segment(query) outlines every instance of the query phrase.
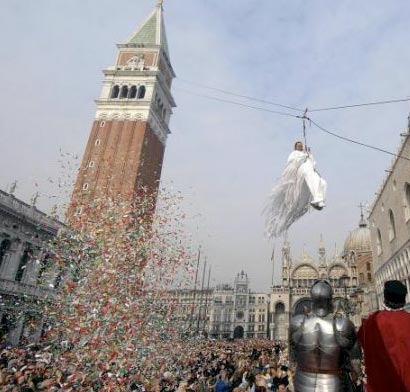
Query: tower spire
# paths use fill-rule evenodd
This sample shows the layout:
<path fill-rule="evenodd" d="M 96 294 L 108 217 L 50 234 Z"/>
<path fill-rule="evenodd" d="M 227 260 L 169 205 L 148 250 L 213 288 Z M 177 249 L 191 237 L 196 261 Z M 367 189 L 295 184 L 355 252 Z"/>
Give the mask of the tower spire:
<path fill-rule="evenodd" d="M 318 252 L 319 250 L 319 264 L 322 265 L 326 264 L 326 251 L 324 242 L 323 238 L 323 234 L 321 232 L 320 236 L 319 247 Z"/>
<path fill-rule="evenodd" d="M 157 7 L 158 7 L 162 8 L 163 6 L 163 0 L 157 0 Z"/>

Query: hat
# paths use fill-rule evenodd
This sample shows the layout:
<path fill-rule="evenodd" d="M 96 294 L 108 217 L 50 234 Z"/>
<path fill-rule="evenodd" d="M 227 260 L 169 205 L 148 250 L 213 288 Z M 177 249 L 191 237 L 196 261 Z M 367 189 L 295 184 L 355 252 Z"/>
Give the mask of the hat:
<path fill-rule="evenodd" d="M 397 280 L 391 280 L 385 282 L 384 289 L 384 301 L 386 306 L 393 309 L 397 309 L 402 308 L 405 304 L 405 298 L 407 293 L 407 289 L 404 284 Z"/>

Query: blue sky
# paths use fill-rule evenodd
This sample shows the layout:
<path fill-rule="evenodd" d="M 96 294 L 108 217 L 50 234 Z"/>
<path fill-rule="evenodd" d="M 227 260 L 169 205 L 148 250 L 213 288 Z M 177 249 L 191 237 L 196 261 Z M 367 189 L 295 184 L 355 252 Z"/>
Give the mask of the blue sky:
<path fill-rule="evenodd" d="M 263 220 L 261 212 L 270 190 L 283 168 L 294 141 L 301 138 L 301 123 L 297 120 L 189 95 L 179 89 L 236 100 L 240 100 L 187 84 L 186 80 L 302 108 L 312 108 L 409 96 L 410 52 L 408 48 L 410 5 L 407 1 L 358 1 L 186 0 L 169 0 L 164 2 L 166 25 L 172 63 L 177 74 L 173 92 L 178 105 L 171 120 L 172 134 L 168 140 L 163 172 L 163 183 L 184 193 L 187 212 L 196 216 L 191 225 L 195 241 L 201 242 L 208 259 L 213 264 L 214 282 L 229 281 L 242 269 L 247 270 L 254 288 L 268 289 L 272 267 L 269 261 L 272 245 L 263 238 Z M 103 68 L 113 64 L 116 54 L 116 44 L 124 41 L 145 18 L 155 5 L 155 0 L 43 0 L 29 1 L 3 0 L 0 21 L 2 35 L 0 118 L 1 153 L 0 158 L 0 187 L 6 189 L 16 178 L 19 184 L 16 195 L 26 200 L 39 188 L 41 195 L 38 206 L 48 210 L 56 199 L 50 196 L 67 197 L 68 189 L 56 187 L 55 180 L 66 176 L 59 150 L 82 157 L 95 110 L 94 100 L 100 93 Z M 349 231 L 357 226 L 360 202 L 371 202 L 390 162 L 390 157 L 332 138 L 313 127 L 308 129 L 308 138 L 320 171 L 329 183 L 328 206 L 322 213 L 312 212 L 294 225 L 289 235 L 295 259 L 305 249 L 315 257 L 321 232 L 331 255 L 336 245 L 340 250 Z M 338 111 L 311 113 L 312 119 L 347 136 L 394 151 L 399 143 L 409 109 L 408 103 Z M 276 255 L 280 253 L 281 240 L 276 242 Z M 270 105 L 255 104 L 275 110 Z"/>

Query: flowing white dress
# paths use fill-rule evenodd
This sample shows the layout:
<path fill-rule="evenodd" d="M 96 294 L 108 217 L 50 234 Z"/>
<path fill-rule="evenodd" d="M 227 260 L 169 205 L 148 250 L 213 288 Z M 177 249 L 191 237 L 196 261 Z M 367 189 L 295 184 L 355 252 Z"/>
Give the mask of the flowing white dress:
<path fill-rule="evenodd" d="M 295 150 L 289 156 L 287 165 L 278 182 L 272 190 L 268 203 L 264 210 L 266 217 L 266 233 L 269 238 L 277 237 L 287 230 L 293 223 L 304 215 L 309 209 L 310 203 L 317 203 L 324 202 L 327 186 L 326 182 L 315 170 L 315 162 L 312 155 L 304 151 L 299 151 Z"/>

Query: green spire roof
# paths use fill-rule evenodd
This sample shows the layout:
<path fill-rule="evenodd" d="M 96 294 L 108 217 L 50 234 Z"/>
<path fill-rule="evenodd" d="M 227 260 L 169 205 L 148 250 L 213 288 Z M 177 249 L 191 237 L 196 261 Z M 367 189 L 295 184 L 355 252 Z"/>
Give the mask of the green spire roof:
<path fill-rule="evenodd" d="M 157 45 L 161 46 L 164 51 L 169 59 L 168 45 L 165 30 L 165 25 L 164 23 L 162 6 L 159 3 L 153 11 L 145 21 L 132 35 L 126 42 L 128 44 L 138 44 L 146 46 Z"/>

